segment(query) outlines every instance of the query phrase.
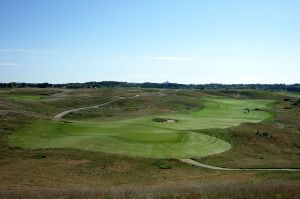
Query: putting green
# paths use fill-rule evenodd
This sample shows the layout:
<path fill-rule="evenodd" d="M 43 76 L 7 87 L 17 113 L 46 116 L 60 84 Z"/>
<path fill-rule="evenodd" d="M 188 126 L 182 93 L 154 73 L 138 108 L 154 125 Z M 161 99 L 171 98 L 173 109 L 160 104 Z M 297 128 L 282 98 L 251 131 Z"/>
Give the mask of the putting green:
<path fill-rule="evenodd" d="M 269 100 L 239 100 L 217 97 L 210 98 L 202 98 L 204 105 L 203 109 L 185 114 L 161 115 L 159 117 L 179 119 L 179 123 L 162 123 L 151 121 L 155 116 L 130 119 L 111 122 L 82 122 L 74 121 L 70 123 L 66 123 L 59 121 L 38 121 L 31 125 L 17 131 L 10 136 L 10 141 L 12 145 L 28 148 L 77 148 L 132 156 L 158 158 L 188 158 L 206 156 L 223 152 L 229 149 L 231 145 L 224 141 L 211 136 L 191 131 L 197 129 L 222 128 L 226 128 L 231 126 L 238 125 L 243 122 L 258 122 L 271 116 L 267 111 L 253 110 L 256 108 L 265 108 L 273 101 Z M 243 110 L 249 108 L 250 112 Z"/>

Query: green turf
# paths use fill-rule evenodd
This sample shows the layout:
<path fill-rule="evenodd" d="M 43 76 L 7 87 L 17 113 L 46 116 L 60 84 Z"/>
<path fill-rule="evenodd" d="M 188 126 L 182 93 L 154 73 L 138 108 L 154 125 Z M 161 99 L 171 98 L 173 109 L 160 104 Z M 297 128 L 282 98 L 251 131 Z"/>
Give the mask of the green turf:
<path fill-rule="evenodd" d="M 223 140 L 198 132 L 191 131 L 198 129 L 226 128 L 232 126 L 238 125 L 244 122 L 258 122 L 271 116 L 268 112 L 260 110 L 253 110 L 256 108 L 267 108 L 267 105 L 274 101 L 268 100 L 238 100 L 221 97 L 202 98 L 204 105 L 202 109 L 193 112 L 167 115 L 158 115 L 161 117 L 178 119 L 179 123 L 160 123 L 152 121 L 155 116 L 149 116 L 138 118 L 107 122 L 100 122 L 74 121 L 71 123 L 66 123 L 59 121 L 44 120 L 35 122 L 34 124 L 20 130 L 10 136 L 10 142 L 15 146 L 30 148 L 76 148 L 120 154 L 131 156 L 158 158 L 187 158 L 205 156 L 223 152 L 229 149 L 231 145 Z M 250 112 L 246 114 L 244 108 L 249 108 Z"/>

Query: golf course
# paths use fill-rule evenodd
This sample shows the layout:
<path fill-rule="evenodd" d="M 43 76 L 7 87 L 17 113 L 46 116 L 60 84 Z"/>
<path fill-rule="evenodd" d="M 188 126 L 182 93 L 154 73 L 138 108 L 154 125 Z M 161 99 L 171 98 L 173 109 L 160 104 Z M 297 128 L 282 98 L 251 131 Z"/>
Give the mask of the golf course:
<path fill-rule="evenodd" d="M 194 131 L 201 129 L 205 131 L 205 129 L 224 129 L 233 126 L 237 126 L 243 123 L 256 123 L 271 117 L 271 114 L 266 110 L 274 100 L 235 99 L 226 97 L 208 96 L 210 97 L 199 97 L 197 100 L 201 101 L 202 106 L 192 111 L 170 114 L 154 115 L 123 119 L 115 121 L 91 121 L 59 120 L 38 120 L 27 126 L 18 130 L 8 138 L 10 142 L 13 146 L 28 148 L 69 148 L 82 149 L 117 154 L 134 157 L 157 158 L 192 158 L 203 157 L 215 154 L 221 153 L 231 148 L 231 144 L 221 139 L 202 133 Z M 152 118 L 171 118 L 170 121 L 177 121 L 175 122 L 156 122 Z"/>
<path fill-rule="evenodd" d="M 64 88 L 30 88 L 0 89 L 0 198 L 69 198 L 64 196 L 99 198 L 117 198 L 114 194 L 128 198 L 158 198 L 162 195 L 173 196 L 180 194 L 193 193 L 194 187 L 207 185 L 205 193 L 196 191 L 197 195 L 186 198 L 201 198 L 208 192 L 215 198 L 219 198 L 227 194 L 228 184 L 233 184 L 228 188 L 236 194 L 234 190 L 246 187 L 245 193 L 250 194 L 255 191 L 260 194 L 281 192 L 287 196 L 299 192 L 300 166 L 300 157 L 299 94 L 294 92 L 245 89 L 238 90 L 190 89 L 124 88 L 102 88 L 82 88 L 78 89 Z M 291 192 L 283 192 L 292 188 Z M 103 187 L 103 191 L 97 188 Z M 49 194 L 44 192 L 50 190 Z M 278 183 L 274 184 L 275 179 Z"/>
<path fill-rule="evenodd" d="M 106 0 L 62 0 L 0 0 L 0 7 L 0 152 L 0 199 L 300 199 L 300 11 L 300 0 L 203 1 L 195 0 L 137 0 Z"/>

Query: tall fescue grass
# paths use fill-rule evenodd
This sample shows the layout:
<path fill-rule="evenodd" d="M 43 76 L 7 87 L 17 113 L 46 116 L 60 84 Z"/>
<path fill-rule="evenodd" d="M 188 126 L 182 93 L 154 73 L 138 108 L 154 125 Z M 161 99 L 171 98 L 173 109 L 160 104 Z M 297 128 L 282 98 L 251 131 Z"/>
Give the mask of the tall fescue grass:
<path fill-rule="evenodd" d="M 254 183 L 216 184 L 200 185 L 192 184 L 181 186 L 163 186 L 141 187 L 133 187 L 129 186 L 125 187 L 116 187 L 105 189 L 85 189 L 81 188 L 73 189 L 40 189 L 12 190 L 1 191 L 0 198 L 5 199 L 30 199 L 34 198 L 45 199 L 81 199 L 85 198 L 94 199 L 100 198 L 133 199 L 141 198 L 144 199 L 156 198 L 154 199 L 163 198 L 165 199 L 170 198 L 191 199 L 202 198 L 206 199 L 225 198 L 239 199 L 243 198 L 252 199 L 263 199 L 267 198 L 286 199 L 293 199 L 300 198 L 300 183 L 295 183 L 271 182 L 264 183 L 252 184 Z"/>

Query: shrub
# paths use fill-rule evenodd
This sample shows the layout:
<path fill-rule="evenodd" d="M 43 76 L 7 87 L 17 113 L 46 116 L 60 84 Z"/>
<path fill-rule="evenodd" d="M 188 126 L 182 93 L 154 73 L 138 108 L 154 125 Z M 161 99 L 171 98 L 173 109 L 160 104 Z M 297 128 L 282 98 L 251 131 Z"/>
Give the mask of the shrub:
<path fill-rule="evenodd" d="M 171 166 L 167 164 L 162 164 L 158 167 L 161 169 L 171 169 Z"/>
<path fill-rule="evenodd" d="M 161 169 L 171 169 L 172 168 L 171 165 L 170 165 L 164 160 L 156 160 L 153 162 L 153 166 L 154 165 L 158 167 Z"/>
<path fill-rule="evenodd" d="M 46 158 L 46 154 L 42 153 L 43 152 L 38 152 L 40 153 L 37 153 L 33 155 L 32 154 L 32 158 L 37 159 L 42 159 Z"/>
<path fill-rule="evenodd" d="M 271 134 L 270 134 L 266 132 L 262 132 L 262 133 L 258 131 L 260 130 L 257 130 L 256 135 L 256 136 L 260 137 L 271 138 Z"/>

